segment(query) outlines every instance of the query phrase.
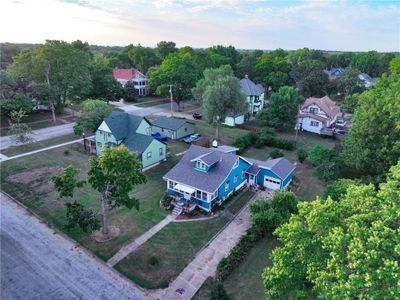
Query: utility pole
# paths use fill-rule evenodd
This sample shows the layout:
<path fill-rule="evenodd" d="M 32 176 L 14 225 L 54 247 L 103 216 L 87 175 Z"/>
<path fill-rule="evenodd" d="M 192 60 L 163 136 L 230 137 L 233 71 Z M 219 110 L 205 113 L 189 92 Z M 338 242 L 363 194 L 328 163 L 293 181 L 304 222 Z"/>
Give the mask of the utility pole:
<path fill-rule="evenodd" d="M 173 97 L 172 90 L 172 86 L 170 83 L 169 87 L 170 99 L 170 104 L 171 116 L 173 116 Z"/>

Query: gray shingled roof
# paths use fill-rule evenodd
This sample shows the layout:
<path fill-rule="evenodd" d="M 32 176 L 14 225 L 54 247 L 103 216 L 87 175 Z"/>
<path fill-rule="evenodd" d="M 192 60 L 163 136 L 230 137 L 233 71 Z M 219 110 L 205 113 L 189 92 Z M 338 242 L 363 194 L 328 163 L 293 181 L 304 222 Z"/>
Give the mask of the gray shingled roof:
<path fill-rule="evenodd" d="M 185 119 L 181 119 L 169 117 L 161 116 L 154 121 L 153 120 L 152 125 L 162 128 L 173 130 L 177 130 L 186 123 L 189 122 Z"/>
<path fill-rule="evenodd" d="M 238 148 L 226 145 L 221 145 L 216 148 L 212 148 L 214 149 L 222 152 L 229 153 L 227 152 L 237 151 L 240 149 Z"/>
<path fill-rule="evenodd" d="M 212 148 L 206 148 L 194 145 L 192 145 L 183 156 L 179 163 L 174 166 L 164 177 L 165 178 L 174 181 L 211 193 L 215 192 L 229 174 L 238 157 L 238 156 L 226 153 L 220 152 L 221 157 L 221 161 L 213 166 L 207 173 L 195 170 L 194 167 L 195 162 L 191 162 L 191 160 L 202 155 L 209 153 Z"/>
<path fill-rule="evenodd" d="M 260 170 L 260 169 L 257 164 L 254 164 L 250 166 L 246 171 L 246 172 L 250 174 L 257 175 Z"/>
<path fill-rule="evenodd" d="M 202 157 L 201 156 L 201 160 L 209 166 L 211 166 L 219 161 L 220 161 L 221 157 L 221 153 L 219 152 L 213 151 L 208 154 Z"/>
<path fill-rule="evenodd" d="M 124 144 L 130 151 L 134 151 L 138 153 L 139 157 L 142 153 L 149 145 L 154 139 L 153 137 L 147 135 L 135 133 L 142 120 L 146 120 L 148 122 L 146 118 L 129 114 L 128 113 L 120 112 L 113 111 L 104 121 L 110 129 L 112 133 L 117 140 L 122 140 L 122 144 Z"/>
<path fill-rule="evenodd" d="M 244 78 L 240 80 L 240 84 L 242 92 L 246 94 L 248 96 L 260 96 L 263 92 L 264 94 L 264 89 L 261 84 L 256 84 L 248 78 Z"/>
<path fill-rule="evenodd" d="M 113 134 L 117 140 L 121 140 L 125 138 L 132 132 L 136 133 L 138 127 L 144 118 L 148 122 L 144 117 L 137 116 L 122 112 L 113 111 L 108 117 L 104 119 L 104 121 L 110 129 Z"/>
<path fill-rule="evenodd" d="M 281 178 L 282 180 L 286 178 L 289 174 L 295 167 L 295 165 L 293 164 L 285 158 L 281 156 L 281 158 L 274 159 L 266 161 L 261 161 L 249 158 L 244 158 L 246 159 L 252 163 L 262 167 L 267 167 L 265 168 L 269 169 Z"/>

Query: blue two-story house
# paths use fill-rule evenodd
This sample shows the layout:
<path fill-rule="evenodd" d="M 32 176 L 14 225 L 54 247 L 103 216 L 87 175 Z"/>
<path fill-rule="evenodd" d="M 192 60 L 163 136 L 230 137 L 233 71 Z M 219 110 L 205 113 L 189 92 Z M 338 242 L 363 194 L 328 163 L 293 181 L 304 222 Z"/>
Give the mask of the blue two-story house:
<path fill-rule="evenodd" d="M 226 146 L 222 146 L 215 148 L 208 148 L 192 145 L 184 155 L 178 164 L 173 167 L 163 178 L 167 183 L 167 189 L 168 195 L 174 196 L 182 202 L 194 203 L 204 210 L 210 211 L 215 204 L 222 202 L 234 192 L 240 189 L 244 186 L 263 186 L 274 190 L 283 189 L 288 186 L 292 179 L 295 166 L 286 159 L 282 158 L 275 159 L 264 162 L 236 155 L 236 148 Z"/>

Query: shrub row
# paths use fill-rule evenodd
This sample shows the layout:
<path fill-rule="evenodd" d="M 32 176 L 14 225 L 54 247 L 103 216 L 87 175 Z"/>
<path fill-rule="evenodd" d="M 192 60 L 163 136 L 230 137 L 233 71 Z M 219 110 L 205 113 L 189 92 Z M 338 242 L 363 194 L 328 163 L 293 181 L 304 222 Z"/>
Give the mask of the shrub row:
<path fill-rule="evenodd" d="M 236 139 L 233 144 L 235 147 L 239 148 L 239 153 L 241 153 L 251 146 L 255 146 L 256 148 L 260 148 L 264 146 L 268 146 L 282 149 L 287 150 L 295 150 L 295 142 L 291 140 L 284 139 L 276 137 L 273 129 L 269 128 L 265 128 L 261 133 L 251 132 L 245 135 Z"/>
<path fill-rule="evenodd" d="M 262 231 L 254 226 L 247 230 L 245 234 L 241 237 L 237 245 L 233 248 L 228 256 L 223 258 L 219 263 L 217 267 L 217 278 L 222 281 L 226 279 L 231 273 L 241 262 L 245 257 L 249 251 L 255 244 L 258 241 L 262 238 Z"/>

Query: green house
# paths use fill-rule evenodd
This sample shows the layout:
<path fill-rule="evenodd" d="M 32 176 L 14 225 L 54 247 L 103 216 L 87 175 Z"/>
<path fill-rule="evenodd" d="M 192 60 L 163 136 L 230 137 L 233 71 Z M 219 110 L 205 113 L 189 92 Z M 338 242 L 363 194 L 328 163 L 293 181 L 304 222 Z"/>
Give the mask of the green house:
<path fill-rule="evenodd" d="M 195 130 L 195 126 L 193 122 L 189 122 L 188 120 L 184 119 L 163 116 L 158 118 L 152 122 L 152 132 L 159 132 L 163 135 L 173 140 L 180 139 L 187 136 L 194 134 Z"/>
<path fill-rule="evenodd" d="M 166 144 L 157 140 L 151 136 L 151 124 L 146 118 L 121 112 L 117 112 L 113 111 L 111 115 L 105 118 L 97 130 L 95 135 L 97 155 L 100 155 L 104 147 L 110 147 L 123 144 L 131 151 L 137 152 L 137 158 L 141 161 L 144 170 L 156 165 L 162 161 L 166 160 Z"/>

